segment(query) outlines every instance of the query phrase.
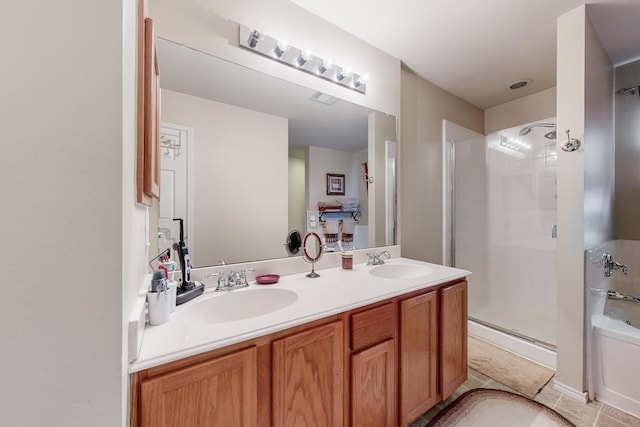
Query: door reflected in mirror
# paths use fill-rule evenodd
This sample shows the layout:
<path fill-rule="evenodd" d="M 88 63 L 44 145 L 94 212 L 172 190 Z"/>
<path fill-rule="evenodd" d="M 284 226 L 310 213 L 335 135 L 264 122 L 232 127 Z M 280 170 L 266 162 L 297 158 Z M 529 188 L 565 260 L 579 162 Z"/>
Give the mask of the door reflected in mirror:
<path fill-rule="evenodd" d="M 186 237 L 193 265 L 197 267 L 287 257 L 289 248 L 281 242 L 290 229 L 316 233 L 328 250 L 333 250 L 340 239 L 348 250 L 396 244 L 396 117 L 335 98 L 160 38 L 158 42 L 158 59 L 161 73 L 162 127 L 167 145 L 161 148 L 161 186 L 160 219 L 175 215 L 174 211 L 184 212 Z M 344 175 L 344 195 L 327 195 L 326 174 Z M 160 221 L 160 251 L 175 237 L 170 225 Z M 178 151 L 168 144 L 182 143 Z M 181 155 L 185 167 L 175 164 Z"/>

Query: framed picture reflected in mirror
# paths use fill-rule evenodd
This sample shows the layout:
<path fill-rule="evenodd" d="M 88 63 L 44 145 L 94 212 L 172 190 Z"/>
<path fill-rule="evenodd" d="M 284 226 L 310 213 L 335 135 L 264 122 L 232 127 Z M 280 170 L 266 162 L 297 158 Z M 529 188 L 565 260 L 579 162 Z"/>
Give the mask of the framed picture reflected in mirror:
<path fill-rule="evenodd" d="M 345 174 L 339 174 L 327 173 L 327 187 L 326 195 L 345 195 Z"/>

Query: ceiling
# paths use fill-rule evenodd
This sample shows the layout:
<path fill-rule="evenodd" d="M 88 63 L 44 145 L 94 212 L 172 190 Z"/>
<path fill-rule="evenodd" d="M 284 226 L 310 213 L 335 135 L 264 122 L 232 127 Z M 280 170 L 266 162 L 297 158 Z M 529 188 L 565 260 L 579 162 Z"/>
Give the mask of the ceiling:
<path fill-rule="evenodd" d="M 556 17 L 587 3 L 589 16 L 599 37 L 613 64 L 617 64 L 640 56 L 640 0 L 366 0 L 290 0 L 295 3 L 376 47 L 401 60 L 418 75 L 450 92 L 483 109 L 492 107 L 555 86 L 556 78 Z M 532 84 L 517 90 L 507 88 L 511 83 L 526 78 L 533 79 Z"/>

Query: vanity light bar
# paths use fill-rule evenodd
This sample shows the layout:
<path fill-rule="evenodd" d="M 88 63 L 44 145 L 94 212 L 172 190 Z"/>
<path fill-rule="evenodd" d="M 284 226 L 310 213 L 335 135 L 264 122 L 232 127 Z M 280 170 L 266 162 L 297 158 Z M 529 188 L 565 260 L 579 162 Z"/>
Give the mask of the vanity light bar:
<path fill-rule="evenodd" d="M 366 95 L 366 81 L 361 75 L 353 72 L 349 69 L 333 64 L 331 60 L 326 60 L 317 56 L 313 55 L 308 51 L 304 51 L 296 47 L 288 45 L 287 43 L 240 24 L 239 44 L 243 47 L 265 56 L 271 59 L 314 75 Z"/>

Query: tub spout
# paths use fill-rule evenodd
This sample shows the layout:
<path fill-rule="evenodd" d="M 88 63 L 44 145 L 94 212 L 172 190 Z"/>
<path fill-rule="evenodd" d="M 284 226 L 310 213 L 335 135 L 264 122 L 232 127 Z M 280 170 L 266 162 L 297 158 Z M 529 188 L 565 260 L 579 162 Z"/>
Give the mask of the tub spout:
<path fill-rule="evenodd" d="M 630 301 L 640 303 L 640 296 L 633 295 L 624 293 L 614 290 L 611 290 L 607 291 L 607 297 L 608 299 Z"/>

